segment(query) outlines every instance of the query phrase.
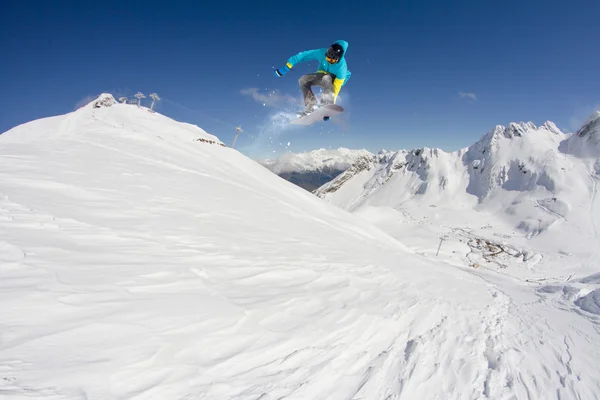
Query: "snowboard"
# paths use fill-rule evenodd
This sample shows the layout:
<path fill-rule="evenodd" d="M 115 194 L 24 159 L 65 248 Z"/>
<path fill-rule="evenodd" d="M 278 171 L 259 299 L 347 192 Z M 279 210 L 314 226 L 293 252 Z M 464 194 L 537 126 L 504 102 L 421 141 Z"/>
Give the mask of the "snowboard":
<path fill-rule="evenodd" d="M 325 121 L 334 116 L 341 114 L 345 110 L 341 106 L 333 104 L 329 104 L 315 110 L 309 114 L 300 117 L 292 121 L 291 120 L 291 124 L 304 125 L 311 125 L 319 121 Z"/>

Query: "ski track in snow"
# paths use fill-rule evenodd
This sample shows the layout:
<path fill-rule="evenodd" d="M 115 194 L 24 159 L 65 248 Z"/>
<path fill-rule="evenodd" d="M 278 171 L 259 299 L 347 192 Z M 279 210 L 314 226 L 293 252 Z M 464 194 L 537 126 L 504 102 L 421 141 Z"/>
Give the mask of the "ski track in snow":
<path fill-rule="evenodd" d="M 451 257 L 448 247 L 465 250 L 462 244 L 446 244 L 441 258 L 416 254 L 364 221 L 334 207 L 280 179 L 231 149 L 172 139 L 180 126 L 134 107 L 117 105 L 114 109 L 72 114 L 61 126 L 69 133 L 82 132 L 89 134 L 37 143 L 0 145 L 0 157 L 11 161 L 0 165 L 0 299 L 4 312 L 0 314 L 0 397 L 59 399 L 400 399 L 599 399 L 600 385 L 596 364 L 600 356 L 598 317 L 574 304 L 580 293 L 531 284 L 491 269 L 473 269 Z M 600 283 L 593 276 L 572 285 L 584 291 Z M 161 137 L 145 133 L 142 122 L 151 124 Z M 437 243 L 438 237 L 431 233 L 417 239 Z M 593 310 L 595 296 L 588 297 L 589 308 Z M 560 296 L 574 295 L 568 302 Z"/>
<path fill-rule="evenodd" d="M 540 208 L 542 209 L 549 214 L 550 214 L 556 217 L 560 220 L 565 220 L 565 216 L 558 213 L 557 212 L 550 209 L 546 206 L 539 200 L 536 200 L 536 205 Z"/>

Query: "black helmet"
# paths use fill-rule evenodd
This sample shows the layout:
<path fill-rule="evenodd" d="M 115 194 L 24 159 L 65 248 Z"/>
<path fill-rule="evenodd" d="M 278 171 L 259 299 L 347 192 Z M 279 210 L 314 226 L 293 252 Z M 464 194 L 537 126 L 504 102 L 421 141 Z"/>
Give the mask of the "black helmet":
<path fill-rule="evenodd" d="M 343 48 L 340 44 L 336 43 L 335 43 L 329 47 L 326 53 L 326 57 L 331 60 L 327 60 L 334 63 L 339 61 L 342 57 L 344 52 Z"/>

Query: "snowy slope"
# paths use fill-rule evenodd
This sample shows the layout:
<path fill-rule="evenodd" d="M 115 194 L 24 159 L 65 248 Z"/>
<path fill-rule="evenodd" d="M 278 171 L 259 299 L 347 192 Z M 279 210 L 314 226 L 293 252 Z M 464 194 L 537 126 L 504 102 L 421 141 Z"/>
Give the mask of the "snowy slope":
<path fill-rule="evenodd" d="M 596 293 L 587 289 L 600 283 L 596 274 L 560 287 L 546 285 L 543 292 L 514 282 L 496 284 L 489 273 L 416 253 L 363 219 L 342 210 L 285 181 L 200 129 L 133 106 L 114 103 L 103 95 L 101 107 L 88 106 L 68 115 L 23 125 L 0 136 L 0 304 L 0 394 L 7 399 L 214 399 L 275 399 L 524 398 L 599 398 L 600 382 L 595 362 L 600 355 Z M 568 307 L 556 299 L 567 294 L 579 302 Z"/>

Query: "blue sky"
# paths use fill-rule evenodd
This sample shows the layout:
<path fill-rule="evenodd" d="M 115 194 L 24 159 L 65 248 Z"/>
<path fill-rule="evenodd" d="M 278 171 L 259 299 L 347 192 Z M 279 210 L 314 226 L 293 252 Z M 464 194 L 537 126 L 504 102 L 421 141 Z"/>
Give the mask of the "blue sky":
<path fill-rule="evenodd" d="M 245 130 L 236 147 L 251 157 L 274 157 L 286 151 L 300 152 L 322 147 L 366 148 L 371 151 L 429 146 L 452 151 L 470 144 L 496 125 L 516 121 L 532 121 L 538 125 L 550 119 L 566 132 L 572 130 L 595 108 L 600 106 L 600 54 L 598 50 L 600 2 L 596 0 L 456 1 L 443 0 L 356 2 L 308 2 L 264 1 L 239 3 L 194 1 L 97 1 L 3 1 L 0 16 L 0 132 L 33 119 L 69 112 L 90 97 L 107 91 L 117 96 L 156 92 L 162 97 L 158 111 L 178 120 L 194 123 L 230 144 L 239 123 Z M 279 80 L 271 71 L 299 51 L 327 46 L 338 38 L 350 42 L 346 60 L 353 75 L 340 94 L 340 102 L 347 110 L 339 122 L 321 123 L 308 128 L 291 127 L 272 120 L 291 105 L 289 98 L 300 100 L 297 78 L 316 69 L 316 63 L 301 64 Z M 271 94 L 266 106 L 260 99 Z"/>

